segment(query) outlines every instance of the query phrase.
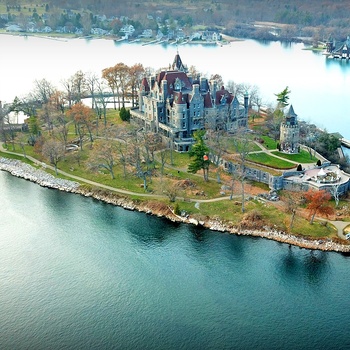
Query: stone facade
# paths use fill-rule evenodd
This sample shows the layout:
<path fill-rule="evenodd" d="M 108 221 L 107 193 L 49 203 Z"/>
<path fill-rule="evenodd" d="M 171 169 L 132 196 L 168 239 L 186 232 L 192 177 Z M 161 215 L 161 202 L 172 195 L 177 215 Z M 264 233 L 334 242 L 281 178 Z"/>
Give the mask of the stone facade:
<path fill-rule="evenodd" d="M 299 153 L 299 138 L 300 128 L 297 119 L 297 115 L 294 111 L 292 104 L 285 116 L 285 120 L 281 123 L 280 130 L 280 151 L 291 153 Z"/>
<path fill-rule="evenodd" d="M 203 77 L 191 77 L 188 72 L 178 53 L 170 70 L 161 70 L 156 76 L 143 78 L 138 99 L 138 107 L 131 110 L 131 121 L 138 124 L 146 130 L 158 133 L 173 144 L 175 150 L 182 152 L 188 151 L 193 141 L 192 135 L 194 131 L 205 128 L 222 129 L 233 133 L 240 128 L 247 128 L 248 122 L 248 96 L 244 96 L 244 105 L 240 104 L 237 98 L 223 87 L 219 88 L 216 81 L 207 79 Z"/>

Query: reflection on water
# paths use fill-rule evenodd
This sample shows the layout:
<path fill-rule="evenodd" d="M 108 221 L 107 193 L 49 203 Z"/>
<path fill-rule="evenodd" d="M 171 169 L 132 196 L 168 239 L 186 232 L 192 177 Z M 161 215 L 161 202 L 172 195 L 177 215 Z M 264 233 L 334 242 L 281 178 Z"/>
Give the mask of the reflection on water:
<path fill-rule="evenodd" d="M 306 250 L 290 246 L 289 246 L 288 250 L 283 254 L 280 272 L 282 276 L 286 275 L 290 278 L 301 282 L 301 278 L 309 284 L 312 285 L 320 285 L 327 276 L 328 271 L 329 267 L 327 258 L 329 253 L 326 253 L 322 251 Z"/>

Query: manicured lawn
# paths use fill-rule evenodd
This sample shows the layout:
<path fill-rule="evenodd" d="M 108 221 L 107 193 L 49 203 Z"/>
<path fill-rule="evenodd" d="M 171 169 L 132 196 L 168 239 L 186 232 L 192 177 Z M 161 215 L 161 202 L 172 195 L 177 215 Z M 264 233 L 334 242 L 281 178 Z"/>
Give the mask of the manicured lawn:
<path fill-rule="evenodd" d="M 277 151 L 271 152 L 274 154 L 280 157 L 282 157 L 288 160 L 291 160 L 300 163 L 315 163 L 317 162 L 317 158 L 313 156 L 310 159 L 310 154 L 306 151 L 304 150 L 300 150 L 302 151 L 298 154 L 290 154 L 282 152 Z"/>
<path fill-rule="evenodd" d="M 243 142 L 240 142 L 240 140 L 236 140 L 234 141 L 238 143 L 235 145 L 233 140 L 229 138 L 227 140 L 227 151 L 233 153 L 237 153 L 237 147 L 239 152 L 242 148 Z M 248 146 L 250 152 L 259 151 L 262 149 L 252 141 L 250 141 Z"/>
<path fill-rule="evenodd" d="M 270 155 L 266 153 L 260 152 L 262 153 L 258 153 L 250 154 L 248 155 L 247 160 L 260 164 L 268 166 L 279 169 L 290 169 L 296 166 L 295 165 L 295 164 L 277 158 Z"/>
<path fill-rule="evenodd" d="M 261 137 L 264 141 L 263 146 L 270 150 L 278 149 L 277 148 L 277 142 L 275 141 L 271 138 L 267 136 L 261 136 Z"/>

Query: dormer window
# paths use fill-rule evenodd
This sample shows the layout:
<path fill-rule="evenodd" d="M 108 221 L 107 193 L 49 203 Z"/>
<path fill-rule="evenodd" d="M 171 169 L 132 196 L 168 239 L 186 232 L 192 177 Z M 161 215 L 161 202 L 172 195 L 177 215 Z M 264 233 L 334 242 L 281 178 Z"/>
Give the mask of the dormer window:
<path fill-rule="evenodd" d="M 225 105 L 226 103 L 227 97 L 224 95 L 222 95 L 220 101 L 221 105 Z"/>
<path fill-rule="evenodd" d="M 185 85 L 183 81 L 177 77 L 174 84 L 174 89 L 178 91 L 182 91 L 181 90 Z"/>

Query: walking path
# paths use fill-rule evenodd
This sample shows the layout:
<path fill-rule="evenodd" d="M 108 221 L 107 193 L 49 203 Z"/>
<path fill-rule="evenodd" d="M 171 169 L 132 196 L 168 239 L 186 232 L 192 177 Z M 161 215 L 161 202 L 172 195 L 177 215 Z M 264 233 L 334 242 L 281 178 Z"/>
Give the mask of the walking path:
<path fill-rule="evenodd" d="M 134 192 L 118 188 L 113 187 L 92 181 L 57 169 L 57 172 L 69 178 L 98 187 L 106 189 L 110 191 L 119 193 L 127 195 L 132 195 L 153 198 L 166 198 L 166 195 L 159 195 L 147 193 Z M 350 223 L 341 221 L 329 220 L 321 218 L 317 218 L 321 220 L 326 221 L 335 226 L 338 231 L 338 236 L 342 239 L 346 239 L 344 234 L 344 230 Z M 213 202 L 225 200 L 232 199 L 229 195 L 210 199 L 188 199 L 188 201 L 193 202 L 203 203 L 208 202 Z M 46 168 L 55 171 L 55 168 L 52 166 L 42 162 L 33 157 L 29 155 L 25 157 L 38 166 Z M 6 153 L 14 155 L 23 157 L 23 154 L 9 151 L 3 147 L 3 145 L 0 141 L 0 151 Z M 241 197 L 241 195 L 236 195 L 233 197 L 237 198 Z M 182 197 L 178 199 L 183 199 Z M 180 170 L 183 171 L 183 169 Z"/>

